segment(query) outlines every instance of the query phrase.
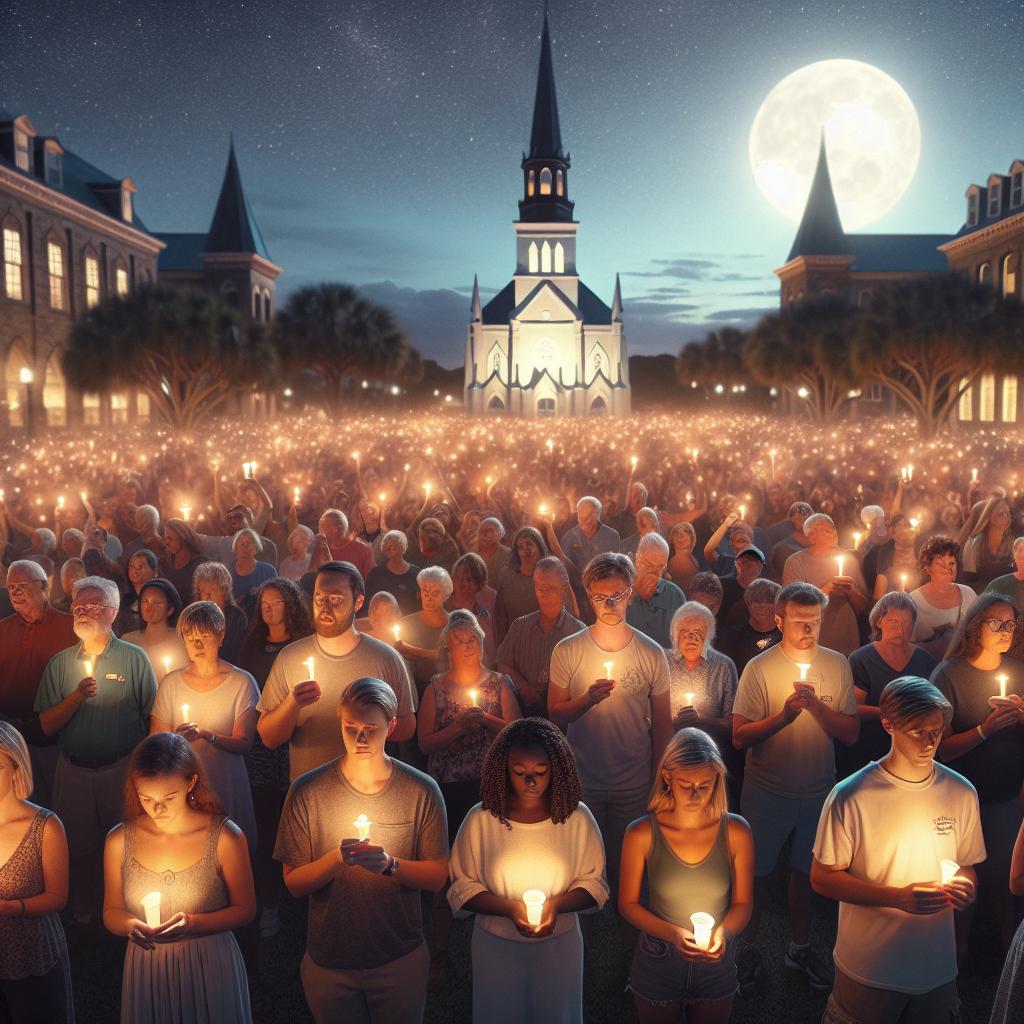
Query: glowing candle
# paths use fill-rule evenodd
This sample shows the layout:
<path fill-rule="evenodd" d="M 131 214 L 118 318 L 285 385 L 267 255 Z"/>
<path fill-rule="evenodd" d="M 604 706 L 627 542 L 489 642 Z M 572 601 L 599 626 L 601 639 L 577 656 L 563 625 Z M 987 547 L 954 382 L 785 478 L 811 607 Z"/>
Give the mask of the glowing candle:
<path fill-rule="evenodd" d="M 171 658 L 168 656 L 163 657 L 164 674 L 165 676 L 170 672 L 171 666 Z"/>
<path fill-rule="evenodd" d="M 614 662 L 612 661 L 605 661 L 604 664 L 605 674 L 605 678 L 610 680 L 613 678 Z"/>
<path fill-rule="evenodd" d="M 257 463 L 254 461 L 250 463 L 250 477 L 251 479 L 255 477 L 257 467 Z"/>
<path fill-rule="evenodd" d="M 858 548 L 862 537 L 862 533 L 855 531 L 853 533 L 854 547 L 855 551 Z"/>
<path fill-rule="evenodd" d="M 251 466 L 251 462 L 243 462 L 243 476 L 246 480 L 250 478 Z"/>
<path fill-rule="evenodd" d="M 524 892 L 523 897 L 523 901 L 526 907 L 528 923 L 533 926 L 540 926 L 543 908 L 546 901 L 546 894 L 540 890 L 532 889 Z"/>
<path fill-rule="evenodd" d="M 161 913 L 160 909 L 161 901 L 161 893 L 157 891 L 146 894 L 141 898 L 141 902 L 144 912 L 147 926 L 151 928 L 159 927 L 161 921 Z"/>
<path fill-rule="evenodd" d="M 354 461 L 359 462 L 360 460 L 360 453 L 358 450 L 352 452 L 352 457 Z"/>
<path fill-rule="evenodd" d="M 548 438 L 545 443 L 550 455 L 553 451 L 553 447 L 554 443 L 552 438 Z"/>
<path fill-rule="evenodd" d="M 428 482 L 423 484 L 423 488 L 425 492 L 425 496 L 428 500 L 432 489 L 432 485 Z"/>
<path fill-rule="evenodd" d="M 470 689 L 468 695 L 471 706 L 477 706 L 478 698 L 478 691 L 474 689 Z"/>
<path fill-rule="evenodd" d="M 85 677 L 91 677 L 93 673 L 93 663 L 91 659 L 87 658 L 83 662 L 85 674 Z"/>
<path fill-rule="evenodd" d="M 541 504 L 539 508 L 539 514 L 544 517 L 547 513 L 547 507 L 545 504 Z"/>
<path fill-rule="evenodd" d="M 401 627 L 398 625 L 394 625 L 392 628 L 393 637 L 396 642 L 399 641 L 400 637 Z"/>
<path fill-rule="evenodd" d="M 383 505 L 386 499 L 386 493 L 382 491 L 379 494 L 379 504 Z"/>
<path fill-rule="evenodd" d="M 843 576 L 844 556 L 840 555 L 841 556 L 836 556 L 837 572 L 837 576 Z"/>
<path fill-rule="evenodd" d="M 771 478 L 774 479 L 776 467 L 775 463 L 777 452 L 775 449 L 771 449 L 769 453 L 770 458 L 771 462 Z"/>
<path fill-rule="evenodd" d="M 798 663 L 798 668 L 800 675 L 800 682 L 806 682 L 809 669 L 809 664 L 803 663 Z"/>
<path fill-rule="evenodd" d="M 701 949 L 705 950 L 709 949 L 711 941 L 711 933 L 715 923 L 714 917 L 706 913 L 698 912 L 691 915 L 691 921 L 693 928 L 695 944 Z"/>
<path fill-rule="evenodd" d="M 914 468 L 913 464 L 909 464 L 907 468 L 907 479 L 908 483 L 913 481 Z"/>
<path fill-rule="evenodd" d="M 182 720 L 183 724 L 187 724 L 189 721 L 189 715 L 190 707 L 188 703 L 184 703 L 181 707 Z"/>
<path fill-rule="evenodd" d="M 1000 697 L 1006 699 L 1006 692 L 1008 676 L 1004 674 L 997 675 L 997 678 L 1000 689 Z"/>
<path fill-rule="evenodd" d="M 308 675 L 308 679 L 315 679 L 315 662 L 314 657 L 310 656 L 309 658 L 305 659 L 303 663 L 307 669 Z"/>
<path fill-rule="evenodd" d="M 955 861 L 948 859 L 943 859 L 940 861 L 941 873 L 941 883 L 945 885 L 952 881 L 959 869 L 960 865 Z"/>
<path fill-rule="evenodd" d="M 908 577 L 906 573 L 901 573 L 900 575 L 901 591 L 906 591 L 908 581 Z"/>
<path fill-rule="evenodd" d="M 630 458 L 632 469 L 636 469 L 638 465 L 638 457 L 634 455 Z"/>
<path fill-rule="evenodd" d="M 59 510 L 63 510 L 65 506 L 65 502 L 64 495 L 59 495 L 57 501 L 57 506 Z"/>
<path fill-rule="evenodd" d="M 364 841 L 369 839 L 369 835 L 370 827 L 372 823 L 365 814 L 360 814 L 354 822 L 354 826 L 357 832 L 357 837 L 359 841 Z"/>
<path fill-rule="evenodd" d="M 693 707 L 695 695 L 694 691 L 685 693 L 686 707 Z"/>
<path fill-rule="evenodd" d="M 741 520 L 745 519 L 747 509 L 745 504 L 740 504 L 738 507 L 739 515 Z"/>
<path fill-rule="evenodd" d="M 971 479 L 972 483 L 976 483 L 978 479 L 978 468 L 972 468 L 971 473 Z"/>
<path fill-rule="evenodd" d="M 300 489 L 297 485 L 293 489 L 293 504 L 298 505 L 300 498 Z"/>
<path fill-rule="evenodd" d="M 189 520 L 192 509 L 191 506 L 186 504 L 181 507 L 182 516 L 183 522 L 188 522 Z"/>
<path fill-rule="evenodd" d="M 920 523 L 920 519 L 916 518 L 917 517 L 913 517 L 909 519 L 909 523 L 912 529 L 917 529 Z"/>

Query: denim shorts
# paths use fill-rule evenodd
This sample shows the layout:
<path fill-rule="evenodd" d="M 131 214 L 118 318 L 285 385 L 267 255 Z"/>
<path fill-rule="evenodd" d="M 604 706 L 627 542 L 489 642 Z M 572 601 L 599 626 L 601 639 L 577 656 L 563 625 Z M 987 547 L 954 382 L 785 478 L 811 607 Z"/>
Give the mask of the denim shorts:
<path fill-rule="evenodd" d="M 737 992 L 736 943 L 730 943 L 723 958 L 715 963 L 691 962 L 680 955 L 672 944 L 641 931 L 636 947 L 628 988 L 638 997 L 652 1003 L 659 1004 L 679 1001 L 683 1003 L 719 1001 L 733 996 Z"/>

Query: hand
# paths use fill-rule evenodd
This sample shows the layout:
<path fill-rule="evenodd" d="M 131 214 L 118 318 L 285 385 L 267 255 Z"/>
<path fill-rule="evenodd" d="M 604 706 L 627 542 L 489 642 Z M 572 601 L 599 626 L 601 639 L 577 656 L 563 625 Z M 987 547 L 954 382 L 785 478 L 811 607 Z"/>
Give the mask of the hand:
<path fill-rule="evenodd" d="M 951 901 L 944 887 L 939 883 L 932 883 L 911 884 L 900 889 L 896 908 L 910 914 L 923 916 L 938 913 L 950 906 Z"/>
<path fill-rule="evenodd" d="M 608 698 L 616 685 L 614 680 L 600 679 L 589 687 L 587 692 L 591 707 L 598 704 Z"/>
<path fill-rule="evenodd" d="M 295 686 L 290 692 L 290 696 L 294 701 L 298 708 L 305 708 L 317 702 L 321 696 L 321 691 L 319 683 L 314 680 L 306 680 Z"/>
<path fill-rule="evenodd" d="M 183 912 L 179 912 L 150 931 L 152 941 L 160 943 L 174 941 L 189 933 L 190 925 L 189 916 Z"/>
<path fill-rule="evenodd" d="M 404 657 L 412 657 L 407 644 L 403 640 L 399 639 L 394 642 L 394 649 Z"/>
<path fill-rule="evenodd" d="M 387 867 L 390 862 L 390 856 L 382 846 L 372 845 L 368 840 L 342 847 L 341 852 L 342 862 L 351 867 L 361 867 L 372 873 L 381 874 Z"/>
<path fill-rule="evenodd" d="M 957 875 L 944 886 L 945 891 L 954 910 L 961 911 L 974 902 L 976 895 L 976 887 L 971 880 L 963 876 Z"/>
<path fill-rule="evenodd" d="M 806 694 L 799 690 L 795 690 L 787 698 L 782 708 L 782 714 L 785 721 L 788 724 L 794 721 L 807 706 L 808 699 Z"/>
<path fill-rule="evenodd" d="M 693 962 L 713 962 L 721 959 L 725 950 L 723 935 L 721 927 L 713 933 L 709 948 L 705 950 L 697 946 L 693 932 L 683 928 L 678 928 L 675 933 L 674 944 L 677 951 L 683 958 Z"/>
<path fill-rule="evenodd" d="M 727 528 L 731 528 L 736 523 L 740 521 L 740 515 L 737 509 L 728 513 L 725 518 L 723 524 Z"/>
<path fill-rule="evenodd" d="M 982 729 L 987 738 L 994 734 L 1015 726 L 1020 721 L 1020 714 L 1016 708 L 1004 705 L 995 707 L 982 724 Z"/>
<path fill-rule="evenodd" d="M 143 921 L 137 918 L 133 918 L 128 921 L 127 928 L 127 938 L 145 950 L 151 950 L 154 946 L 153 936 L 154 930 Z"/>
<path fill-rule="evenodd" d="M 195 723 L 183 723 L 177 727 L 174 731 L 185 738 L 187 742 L 191 744 L 196 742 L 200 737 L 198 728 Z"/>
<path fill-rule="evenodd" d="M 457 716 L 456 721 L 460 728 L 464 732 L 474 732 L 478 731 L 483 727 L 485 714 L 483 710 L 477 706 L 473 706 L 466 709 Z"/>
<path fill-rule="evenodd" d="M 841 595 L 847 594 L 853 589 L 854 583 L 853 578 L 845 574 L 843 575 L 838 575 L 831 580 L 831 592 Z"/>
<path fill-rule="evenodd" d="M 91 675 L 82 679 L 78 685 L 77 690 L 85 699 L 89 699 L 95 696 L 98 689 L 98 685 L 96 679 Z"/>
<path fill-rule="evenodd" d="M 541 921 L 539 925 L 533 925 L 528 922 L 526 906 L 520 901 L 515 901 L 516 907 L 512 920 L 520 934 L 528 938 L 545 938 L 553 934 L 558 918 L 558 913 L 553 900 L 547 899 L 541 909 Z"/>

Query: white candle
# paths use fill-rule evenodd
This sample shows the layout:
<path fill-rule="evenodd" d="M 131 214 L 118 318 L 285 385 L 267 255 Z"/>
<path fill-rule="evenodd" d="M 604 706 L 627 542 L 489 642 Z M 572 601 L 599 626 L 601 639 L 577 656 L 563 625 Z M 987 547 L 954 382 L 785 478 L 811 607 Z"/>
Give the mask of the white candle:
<path fill-rule="evenodd" d="M 901 591 L 905 592 L 907 587 L 908 577 L 906 573 L 901 573 L 900 576 L 901 587 Z"/>
<path fill-rule="evenodd" d="M 189 721 L 189 714 L 190 708 L 189 704 L 185 703 L 181 706 L 182 722 L 183 724 L 187 724 Z"/>
<path fill-rule="evenodd" d="M 90 677 L 93 673 L 93 663 L 91 659 L 85 658 L 83 664 L 85 673 L 85 677 Z"/>
<path fill-rule="evenodd" d="M 804 682 L 806 681 L 809 669 L 809 664 L 803 663 L 798 663 L 798 668 L 800 675 L 800 681 Z"/>
<path fill-rule="evenodd" d="M 527 910 L 527 919 L 529 924 L 535 926 L 540 926 L 543 907 L 546 901 L 546 894 L 540 890 L 532 889 L 524 892 L 523 897 L 523 901 Z"/>
<path fill-rule="evenodd" d="M 771 478 L 774 479 L 775 475 L 775 462 L 777 453 L 775 449 L 771 449 L 769 453 L 771 462 Z"/>
<path fill-rule="evenodd" d="M 844 556 L 840 555 L 841 556 L 836 556 L 837 576 L 843 576 Z"/>
<path fill-rule="evenodd" d="M 971 473 L 971 477 L 972 483 L 976 483 L 978 479 L 978 468 L 972 468 Z"/>
<path fill-rule="evenodd" d="M 57 501 L 58 509 L 63 510 L 65 506 L 65 500 L 63 495 L 59 495 Z"/>
<path fill-rule="evenodd" d="M 354 822 L 354 826 L 357 832 L 357 838 L 361 841 L 368 840 L 370 827 L 372 823 L 365 814 L 360 814 Z"/>
<path fill-rule="evenodd" d="M 912 483 L 913 478 L 914 466 L 910 463 L 907 468 L 907 481 Z"/>
<path fill-rule="evenodd" d="M 631 465 L 634 470 L 638 467 L 638 457 L 634 455 L 631 458 Z"/>
<path fill-rule="evenodd" d="M 392 630 L 393 636 L 395 641 L 398 642 L 400 638 L 401 628 L 399 625 L 393 625 Z"/>
<path fill-rule="evenodd" d="M 949 884 L 956 875 L 959 869 L 959 864 L 953 860 L 947 859 L 940 860 L 941 872 L 941 881 L 943 885 Z"/>
<path fill-rule="evenodd" d="M 609 680 L 613 679 L 614 663 L 613 661 L 605 661 L 604 664 L 605 674 L 605 678 Z"/>
<path fill-rule="evenodd" d="M 694 691 L 685 693 L 686 707 L 693 707 L 695 695 Z"/>
<path fill-rule="evenodd" d="M 189 520 L 192 509 L 191 506 L 186 504 L 181 507 L 182 516 L 183 522 L 188 522 Z"/>
<path fill-rule="evenodd" d="M 1006 698 L 1006 692 L 1008 676 L 1004 674 L 997 675 L 997 678 L 1000 689 L 1000 698 Z"/>
<path fill-rule="evenodd" d="M 471 706 L 477 706 L 478 698 L 478 691 L 475 689 L 470 689 L 468 695 Z"/>
<path fill-rule="evenodd" d="M 433 486 L 429 483 L 424 483 L 423 488 L 425 492 L 425 495 L 428 500 Z"/>
<path fill-rule="evenodd" d="M 854 549 L 856 550 L 859 546 L 862 537 L 862 533 L 855 531 L 854 533 L 853 531 Z"/>
<path fill-rule="evenodd" d="M 745 519 L 747 509 L 743 503 L 738 506 L 739 515 L 741 520 Z"/>
<path fill-rule="evenodd" d="M 293 488 L 293 504 L 298 505 L 300 498 L 300 488 L 297 486 Z"/>
<path fill-rule="evenodd" d="M 315 661 L 313 656 L 308 657 L 310 658 L 305 659 L 303 663 L 307 669 L 308 675 L 308 679 L 315 679 Z"/>
<path fill-rule="evenodd" d="M 171 668 L 171 658 L 168 656 L 164 656 L 162 660 L 163 660 L 164 674 L 166 676 L 170 672 Z"/>
<path fill-rule="evenodd" d="M 711 933 L 715 923 L 715 919 L 711 915 L 702 912 L 698 912 L 691 915 L 691 921 L 693 928 L 695 943 L 700 949 L 705 950 L 709 949 L 711 940 Z"/>
<path fill-rule="evenodd" d="M 141 902 L 144 912 L 147 926 L 154 928 L 159 926 L 161 922 L 161 912 L 160 908 L 161 900 L 161 892 L 155 891 L 147 894 L 142 897 Z"/>
<path fill-rule="evenodd" d="M 250 476 L 251 463 L 247 462 L 243 462 L 243 477 L 247 480 Z"/>

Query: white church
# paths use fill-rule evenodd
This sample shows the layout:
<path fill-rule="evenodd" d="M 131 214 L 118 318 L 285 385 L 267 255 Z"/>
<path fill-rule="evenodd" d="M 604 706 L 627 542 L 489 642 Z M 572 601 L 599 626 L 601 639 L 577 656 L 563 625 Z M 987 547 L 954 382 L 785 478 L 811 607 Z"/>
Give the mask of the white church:
<path fill-rule="evenodd" d="M 471 415 L 562 416 L 629 415 L 631 397 L 618 277 L 610 308 L 578 278 L 576 263 L 577 222 L 573 220 L 573 203 L 569 199 L 569 154 L 563 153 L 554 80 L 549 25 L 545 16 L 529 153 L 522 160 L 524 187 L 516 229 L 516 269 L 514 279 L 486 304 L 481 306 L 478 284 L 474 284 L 465 360 L 465 410 Z"/>

